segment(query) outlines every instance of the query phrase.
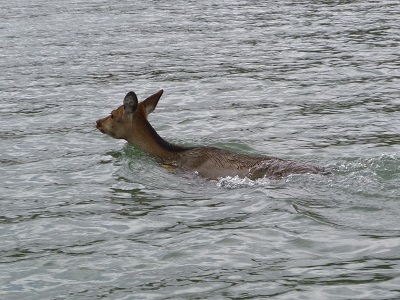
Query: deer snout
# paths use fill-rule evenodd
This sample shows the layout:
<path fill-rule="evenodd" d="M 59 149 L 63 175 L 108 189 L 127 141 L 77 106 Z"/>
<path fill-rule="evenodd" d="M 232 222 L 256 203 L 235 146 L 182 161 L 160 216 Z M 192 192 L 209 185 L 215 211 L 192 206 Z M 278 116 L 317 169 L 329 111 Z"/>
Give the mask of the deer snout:
<path fill-rule="evenodd" d="M 102 128 L 102 119 L 98 120 L 96 122 L 96 128 L 102 132 L 103 133 L 105 133 L 103 129 Z"/>

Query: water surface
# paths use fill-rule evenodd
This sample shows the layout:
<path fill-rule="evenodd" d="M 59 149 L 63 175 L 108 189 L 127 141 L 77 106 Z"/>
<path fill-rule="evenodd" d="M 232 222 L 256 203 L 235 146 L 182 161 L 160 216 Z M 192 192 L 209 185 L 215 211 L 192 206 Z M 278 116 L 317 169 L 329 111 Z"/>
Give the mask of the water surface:
<path fill-rule="evenodd" d="M 134 1 L 22 1 L 3 2 L 0 11 L 0 68 L 0 208 L 0 299 L 398 299 L 400 295 L 400 179 L 399 24 L 400 4 L 396 1 L 265 1 Z M 241 180 L 232 177 L 210 182 L 188 174 L 176 175 L 164 170 L 150 157 L 124 142 L 111 139 L 94 129 L 95 122 L 120 104 L 127 91 L 133 90 L 143 99 L 161 88 L 166 90 L 150 121 L 160 134 L 171 142 L 187 145 L 210 145 L 254 155 L 270 155 L 325 166 L 332 170 L 331 176 L 297 175 L 280 180 Z"/>

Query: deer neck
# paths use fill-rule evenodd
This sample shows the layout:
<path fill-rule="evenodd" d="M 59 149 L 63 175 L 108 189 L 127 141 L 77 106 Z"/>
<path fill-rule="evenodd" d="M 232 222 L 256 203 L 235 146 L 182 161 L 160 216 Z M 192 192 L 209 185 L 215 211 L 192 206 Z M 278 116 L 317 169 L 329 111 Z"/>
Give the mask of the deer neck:
<path fill-rule="evenodd" d="M 155 157 L 161 161 L 166 162 L 173 161 L 179 157 L 178 153 L 187 150 L 191 148 L 189 148 L 180 146 L 172 144 L 165 140 L 160 136 L 158 134 L 144 116 L 142 119 L 137 122 L 134 122 L 133 127 L 132 133 L 127 139 L 128 142 L 138 147 L 143 151 Z"/>

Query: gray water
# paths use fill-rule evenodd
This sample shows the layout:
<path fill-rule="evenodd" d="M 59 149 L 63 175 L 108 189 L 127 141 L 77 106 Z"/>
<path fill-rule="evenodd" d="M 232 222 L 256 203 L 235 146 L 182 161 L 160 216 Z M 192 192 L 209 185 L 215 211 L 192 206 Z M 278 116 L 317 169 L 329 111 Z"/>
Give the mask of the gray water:
<path fill-rule="evenodd" d="M 396 1 L 140 1 L 47 1 L 7 0 L 0 5 L 0 299 L 375 299 L 400 299 L 400 91 L 400 3 Z M 132 89 L 143 99 L 161 88 L 166 90 L 150 120 L 160 135 L 172 142 L 187 145 L 210 145 L 248 154 L 276 156 L 328 167 L 332 175 L 298 175 L 278 180 L 263 179 L 256 181 L 223 178 L 218 181 L 207 181 L 190 174 L 172 174 L 162 168 L 150 157 L 123 141 L 110 138 L 95 129 L 95 122 L 120 105 L 125 94 Z"/>

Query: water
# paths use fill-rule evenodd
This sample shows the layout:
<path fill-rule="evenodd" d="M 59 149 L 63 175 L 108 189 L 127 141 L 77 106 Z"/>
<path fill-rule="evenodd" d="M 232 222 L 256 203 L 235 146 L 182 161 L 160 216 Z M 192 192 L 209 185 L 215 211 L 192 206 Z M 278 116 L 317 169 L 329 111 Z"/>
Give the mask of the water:
<path fill-rule="evenodd" d="M 400 299 L 400 156 L 399 88 L 400 6 L 398 1 L 159 1 L 2 1 L 0 12 L 0 68 L 0 167 L 0 299 L 396 299 Z M 207 181 L 193 176 L 172 174 L 160 167 L 154 160 L 133 147 L 103 135 L 94 128 L 95 122 L 120 104 L 127 91 L 134 89 L 142 100 L 162 87 L 166 91 L 150 121 L 162 136 L 173 142 L 188 145 L 212 145 L 245 153 L 271 155 L 326 166 L 332 170 L 332 176 L 298 175 L 279 180 L 242 180 L 235 178 Z"/>

